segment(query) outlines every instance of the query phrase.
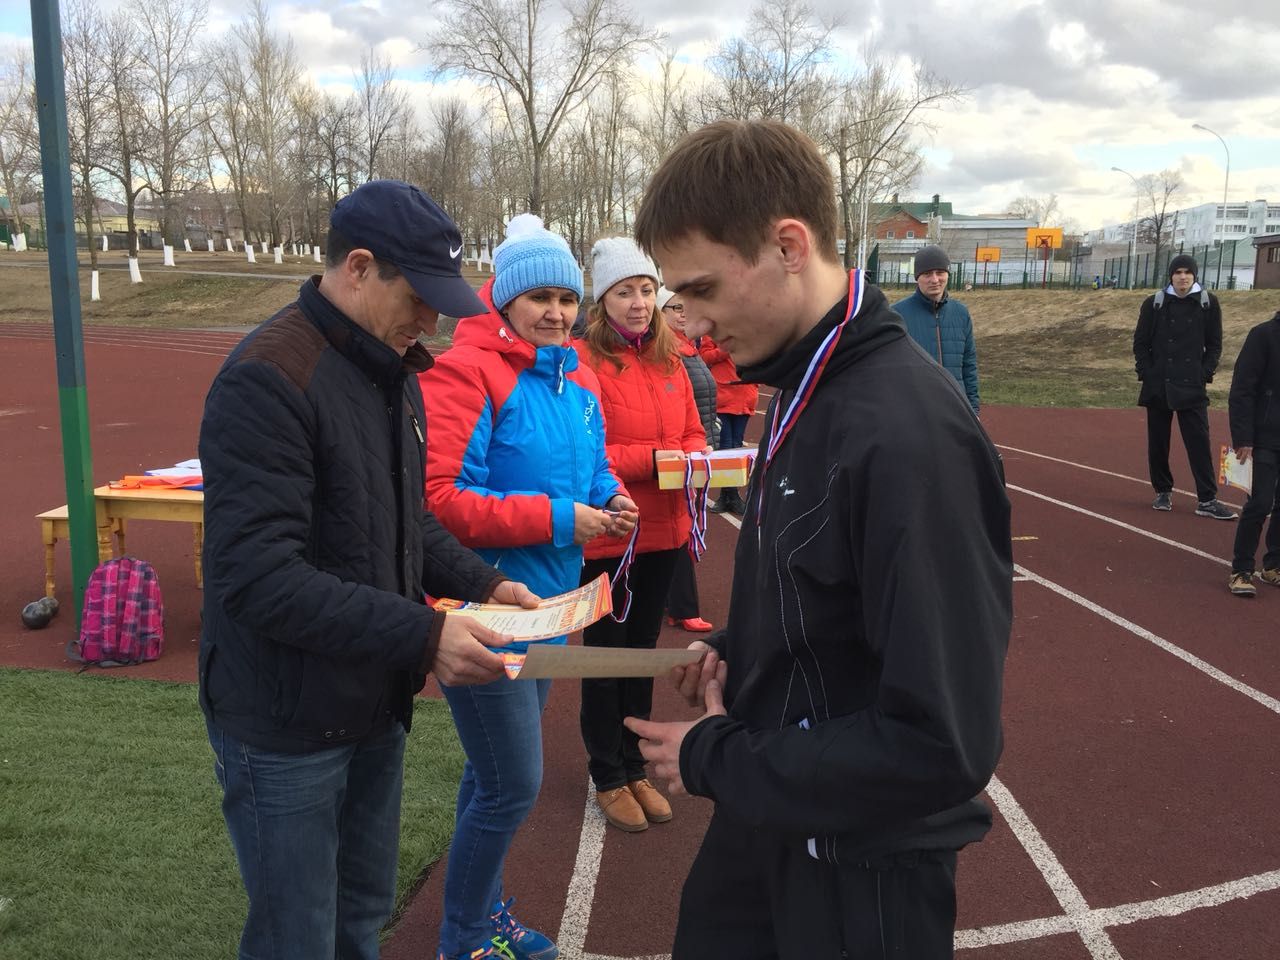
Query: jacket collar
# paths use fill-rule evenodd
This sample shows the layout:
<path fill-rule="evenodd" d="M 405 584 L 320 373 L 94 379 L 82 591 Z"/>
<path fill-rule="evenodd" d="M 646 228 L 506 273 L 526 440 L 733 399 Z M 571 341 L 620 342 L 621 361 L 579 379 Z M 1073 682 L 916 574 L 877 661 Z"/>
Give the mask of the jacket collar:
<path fill-rule="evenodd" d="M 371 335 L 330 302 L 319 290 L 319 275 L 307 279 L 300 288 L 299 303 L 304 313 L 320 330 L 332 347 L 381 387 L 393 386 L 400 378 L 429 369 L 435 363 L 427 350 L 417 343 L 410 347 L 403 358 L 389 346 Z"/>
<path fill-rule="evenodd" d="M 493 305 L 492 296 L 493 278 L 489 278 L 476 294 L 488 308 L 488 312 L 460 319 L 454 333 L 453 346 L 466 346 L 499 353 L 518 371 L 531 368 L 535 374 L 557 385 L 557 390 L 562 389 L 565 375 L 578 368 L 578 355 L 568 344 L 538 347 L 517 335 L 511 325 Z"/>
<path fill-rule="evenodd" d="M 935 304 L 931 299 L 924 295 L 917 284 L 913 296 L 919 300 L 921 304 L 931 311 L 939 309 L 949 301 L 948 291 L 944 289 L 940 300 Z"/>

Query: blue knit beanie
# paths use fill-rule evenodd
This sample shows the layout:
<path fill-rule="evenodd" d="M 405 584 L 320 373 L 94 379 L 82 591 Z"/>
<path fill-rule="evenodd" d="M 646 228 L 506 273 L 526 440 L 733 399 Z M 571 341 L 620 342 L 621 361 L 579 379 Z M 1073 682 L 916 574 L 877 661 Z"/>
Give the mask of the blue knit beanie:
<path fill-rule="evenodd" d="M 493 304 L 499 311 L 521 294 L 537 288 L 556 287 L 573 290 L 581 300 L 584 292 L 583 273 L 564 239 L 545 229 L 543 222 L 537 215 L 525 213 L 517 216 L 508 223 L 506 237 L 494 252 L 495 279 L 492 289 Z"/>

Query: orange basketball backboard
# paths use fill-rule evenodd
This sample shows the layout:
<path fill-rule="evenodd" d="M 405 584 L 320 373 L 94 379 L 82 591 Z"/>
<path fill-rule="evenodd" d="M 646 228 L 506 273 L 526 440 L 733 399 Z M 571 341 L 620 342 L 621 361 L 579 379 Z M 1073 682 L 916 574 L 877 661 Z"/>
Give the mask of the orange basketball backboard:
<path fill-rule="evenodd" d="M 1026 245 L 1030 248 L 1046 248 L 1057 249 L 1062 248 L 1063 232 L 1062 228 L 1041 227 L 1027 228 Z"/>
<path fill-rule="evenodd" d="M 992 262 L 1000 262 L 1001 258 L 1001 247 L 977 247 L 975 257 L 977 262 L 989 263 Z"/>

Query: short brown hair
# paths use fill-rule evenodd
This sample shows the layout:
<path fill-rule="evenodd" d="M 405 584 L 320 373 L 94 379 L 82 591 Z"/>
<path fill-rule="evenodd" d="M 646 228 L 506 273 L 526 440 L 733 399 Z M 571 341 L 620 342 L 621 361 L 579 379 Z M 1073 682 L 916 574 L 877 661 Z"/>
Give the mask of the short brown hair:
<path fill-rule="evenodd" d="M 809 225 L 822 258 L 836 261 L 836 211 L 834 183 L 829 166 L 815 143 L 801 131 L 777 121 L 723 121 L 709 124 L 683 138 L 661 164 L 649 184 L 635 221 L 635 237 L 646 251 L 698 231 L 713 242 L 733 247 L 748 263 L 756 263 L 770 225 L 781 218 L 795 218 Z"/>

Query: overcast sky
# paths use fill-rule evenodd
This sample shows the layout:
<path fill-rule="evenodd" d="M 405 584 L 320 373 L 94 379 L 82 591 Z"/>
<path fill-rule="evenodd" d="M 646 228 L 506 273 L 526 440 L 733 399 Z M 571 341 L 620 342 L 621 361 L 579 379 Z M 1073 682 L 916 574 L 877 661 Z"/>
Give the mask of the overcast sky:
<path fill-rule="evenodd" d="M 960 213 L 999 213 L 1016 196 L 1059 194 L 1061 211 L 1085 229 L 1125 219 L 1133 207 L 1133 184 L 1114 165 L 1138 177 L 1172 167 L 1181 171 L 1186 183 L 1182 207 L 1223 198 L 1225 151 L 1215 136 L 1192 129 L 1193 122 L 1215 129 L 1231 151 L 1230 200 L 1266 199 L 1280 204 L 1280 0 L 1006 0 L 978 3 L 971 0 L 808 0 L 816 10 L 844 16 L 836 44 L 851 64 L 868 39 L 885 54 L 919 59 L 940 75 L 970 91 L 966 100 L 932 116 L 936 130 L 926 143 L 927 166 L 912 199 L 941 194 Z M 430 95 L 429 60 L 417 47 L 435 25 L 438 7 L 427 0 L 272 0 L 271 14 L 280 31 L 290 33 L 303 61 L 321 86 L 348 86 L 362 49 L 373 43 L 396 64 L 399 77 L 423 100 Z M 695 69 L 720 40 L 743 29 L 744 0 L 651 0 L 634 8 L 648 26 L 664 33 L 680 59 Z M 0 0 L 0 41 L 30 43 L 29 2 Z M 209 32 L 214 35 L 243 15 L 244 4 L 211 0 Z M 99 0 L 106 9 L 122 0 Z"/>

